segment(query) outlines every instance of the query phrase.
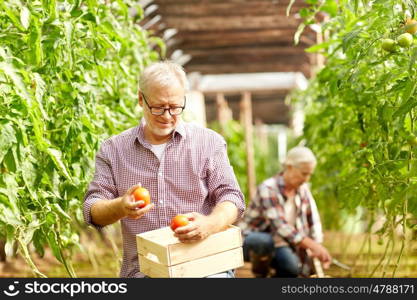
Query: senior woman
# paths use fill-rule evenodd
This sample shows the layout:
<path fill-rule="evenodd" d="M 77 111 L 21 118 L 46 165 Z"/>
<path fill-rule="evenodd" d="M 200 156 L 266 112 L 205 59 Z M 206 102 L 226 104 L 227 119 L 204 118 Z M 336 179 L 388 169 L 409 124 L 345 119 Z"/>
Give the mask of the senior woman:
<path fill-rule="evenodd" d="M 323 238 L 322 227 L 316 204 L 307 184 L 316 166 L 316 159 L 311 150 L 305 147 L 295 147 L 288 152 L 283 165 L 283 171 L 267 179 L 258 186 L 256 195 L 249 205 L 244 218 L 239 224 L 245 237 L 243 247 L 245 260 L 252 262 L 252 271 L 256 277 L 268 277 L 271 269 L 275 269 L 274 277 L 305 277 L 312 274 L 312 268 L 311 257 L 317 257 L 326 269 L 331 263 L 331 256 L 325 247 L 321 245 Z"/>

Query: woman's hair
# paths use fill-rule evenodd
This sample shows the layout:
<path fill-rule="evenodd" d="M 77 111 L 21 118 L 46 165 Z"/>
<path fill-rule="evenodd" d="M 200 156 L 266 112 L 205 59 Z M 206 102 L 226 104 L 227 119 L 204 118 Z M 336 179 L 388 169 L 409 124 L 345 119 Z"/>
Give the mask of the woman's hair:
<path fill-rule="evenodd" d="M 289 150 L 283 163 L 284 167 L 289 165 L 294 166 L 298 166 L 302 163 L 311 163 L 315 166 L 317 162 L 315 155 L 313 153 L 309 148 L 301 146 L 297 146 Z"/>
<path fill-rule="evenodd" d="M 171 61 L 166 60 L 166 61 L 157 62 L 150 65 L 145 68 L 141 73 L 139 80 L 139 87 L 140 91 L 146 93 L 149 87 L 156 85 L 162 87 L 176 86 L 179 84 L 185 91 L 188 90 L 188 83 L 185 71 L 184 71 L 183 67 Z"/>

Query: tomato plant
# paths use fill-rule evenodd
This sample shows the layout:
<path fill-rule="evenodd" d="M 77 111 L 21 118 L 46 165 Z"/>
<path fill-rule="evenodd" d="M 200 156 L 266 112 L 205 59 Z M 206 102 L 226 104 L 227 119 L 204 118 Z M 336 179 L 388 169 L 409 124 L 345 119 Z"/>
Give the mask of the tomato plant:
<path fill-rule="evenodd" d="M 170 228 L 174 231 L 179 227 L 185 226 L 189 224 L 189 222 L 188 218 L 184 215 L 177 215 L 171 219 Z"/>
<path fill-rule="evenodd" d="M 138 206 L 140 207 L 138 208 L 142 208 L 151 203 L 150 197 L 150 193 L 149 192 L 146 188 L 142 187 L 139 187 L 135 189 L 132 194 L 134 197 L 136 202 L 137 201 L 143 201 L 143 204 Z"/>
<path fill-rule="evenodd" d="M 224 124 L 220 124 L 217 122 L 213 122 L 209 124 L 210 128 L 216 131 L 223 136 L 226 142 L 228 157 L 232 166 L 241 190 L 245 197 L 246 204 L 248 204 L 250 200 L 247 179 L 247 156 L 245 148 L 245 133 L 242 124 L 235 120 L 231 120 Z M 254 152 L 256 180 L 257 184 L 274 175 L 279 169 L 280 165 L 278 160 L 277 145 L 276 137 L 279 131 L 270 130 L 267 139 L 267 144 L 264 146 L 260 140 L 260 136 L 253 134 L 254 144 Z"/>
<path fill-rule="evenodd" d="M 293 101 L 302 101 L 306 106 L 305 130 L 303 138 L 318 156 L 318 165 L 312 179 L 312 187 L 326 228 L 340 228 L 343 224 L 342 213 L 355 214 L 359 208 L 364 210 L 362 217 L 369 225 L 363 228 L 370 233 L 372 223 L 380 216 L 384 216 L 384 224 L 377 233 L 384 242 L 388 250 L 393 244 L 394 229 L 399 223 L 402 227 L 404 237 L 412 228 L 412 224 L 417 215 L 417 150 L 414 139 L 409 138 L 416 135 L 417 77 L 417 49 L 409 35 L 401 35 L 406 31 L 413 35 L 414 21 L 408 21 L 404 27 L 404 19 L 414 18 L 415 6 L 414 1 L 399 0 L 373 1 L 313 1 L 304 22 L 304 26 L 314 23 L 317 13 L 324 13 L 329 17 L 317 25 L 328 38 L 322 43 L 311 47 L 306 51 L 322 54 L 327 61 L 310 81 L 306 91 L 294 93 Z M 393 254 L 386 254 L 375 268 L 389 265 Z M 407 240 L 403 237 L 397 264 L 401 258 Z M 393 53 L 395 40 L 402 44 Z M 358 147 L 363 141 L 367 143 L 366 147 Z"/>
<path fill-rule="evenodd" d="M 5 251 L 8 256 L 14 255 L 15 247 L 32 268 L 35 276 L 43 276 L 31 258 L 33 248 L 39 255 L 44 256 L 46 246 L 50 248 L 54 256 L 64 265 L 70 276 L 76 276 L 71 263 L 71 258 L 76 250 L 83 247 L 79 242 L 79 232 L 84 226 L 81 208 L 84 194 L 94 172 L 94 158 L 99 145 L 102 140 L 137 124 L 138 115 L 129 109 L 136 106 L 137 75 L 142 68 L 158 58 L 160 54 L 153 49 L 152 44 L 164 45 L 161 41 L 151 36 L 136 23 L 143 17 L 143 9 L 133 1 L 106 1 L 102 0 L 80 1 L 62 1 L 54 0 L 42 1 L 0 0 L 0 26 L 2 34 L 0 41 L 0 131 L 0 239 L 6 241 Z M 135 18 L 129 14 L 134 7 L 138 13 Z"/>

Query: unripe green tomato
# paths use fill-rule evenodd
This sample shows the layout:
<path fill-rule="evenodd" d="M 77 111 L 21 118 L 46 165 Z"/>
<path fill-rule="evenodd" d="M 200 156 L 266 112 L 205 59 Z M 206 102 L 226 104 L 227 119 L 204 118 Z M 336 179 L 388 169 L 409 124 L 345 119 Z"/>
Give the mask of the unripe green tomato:
<path fill-rule="evenodd" d="M 384 201 L 384 206 L 386 207 L 390 207 L 393 203 L 393 199 L 388 199 Z"/>
<path fill-rule="evenodd" d="M 413 36 L 409 33 L 404 33 L 399 36 L 398 35 L 397 41 L 398 45 L 404 48 L 407 48 L 411 46 L 413 42 Z"/>
<path fill-rule="evenodd" d="M 407 138 L 407 142 L 412 146 L 417 146 L 417 137 L 415 135 L 411 135 Z"/>
<path fill-rule="evenodd" d="M 387 38 L 386 39 L 382 39 L 382 44 L 381 46 L 383 50 L 390 52 L 394 52 L 395 50 L 395 41 L 391 39 Z"/>

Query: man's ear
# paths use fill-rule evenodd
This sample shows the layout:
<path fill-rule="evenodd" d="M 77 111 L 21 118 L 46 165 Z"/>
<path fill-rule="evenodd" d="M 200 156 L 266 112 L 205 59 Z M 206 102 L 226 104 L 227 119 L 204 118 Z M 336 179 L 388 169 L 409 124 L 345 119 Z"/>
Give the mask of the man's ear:
<path fill-rule="evenodd" d="M 138 102 L 141 107 L 143 107 L 143 96 L 141 91 L 139 91 L 138 94 Z"/>

